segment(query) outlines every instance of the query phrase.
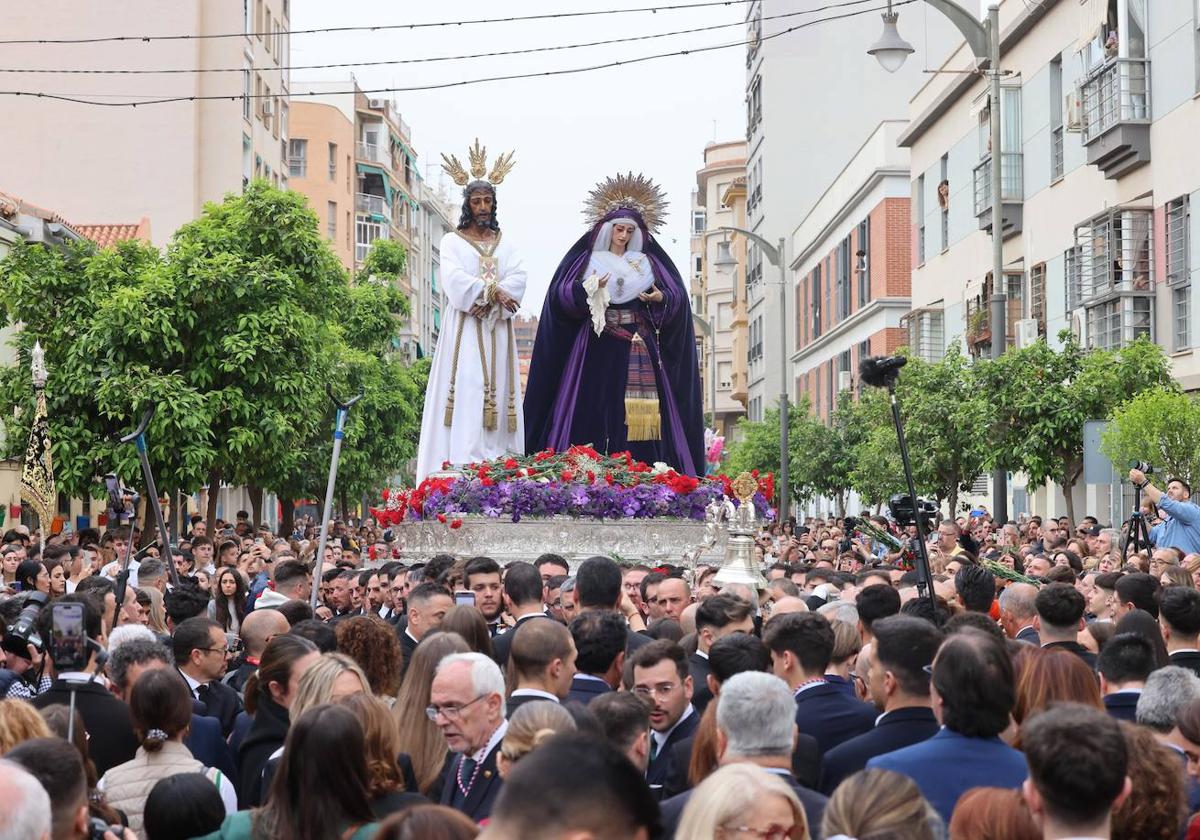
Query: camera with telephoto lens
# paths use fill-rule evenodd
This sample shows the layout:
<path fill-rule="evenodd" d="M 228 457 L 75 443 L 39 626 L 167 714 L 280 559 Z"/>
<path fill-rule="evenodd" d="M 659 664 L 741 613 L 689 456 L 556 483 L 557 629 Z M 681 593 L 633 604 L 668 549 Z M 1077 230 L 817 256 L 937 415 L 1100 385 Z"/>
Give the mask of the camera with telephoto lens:
<path fill-rule="evenodd" d="M 859 520 L 854 517 L 846 517 L 843 522 L 844 530 L 843 536 L 839 543 L 838 548 L 839 554 L 850 552 L 854 550 L 852 539 L 853 534 L 858 525 Z"/>
<path fill-rule="evenodd" d="M 105 476 L 105 482 L 107 493 L 107 501 L 106 514 L 110 523 L 121 525 L 126 525 L 133 521 L 137 508 L 140 503 L 140 494 L 133 490 L 123 485 L 115 474 L 111 473 Z"/>
<path fill-rule="evenodd" d="M 906 494 L 896 494 L 889 499 L 888 506 L 891 517 L 901 526 L 910 526 L 916 524 L 918 515 L 920 515 L 923 529 L 927 534 L 932 528 L 932 526 L 939 513 L 938 507 L 933 501 L 917 499 L 914 507 L 910 496 Z"/>
<path fill-rule="evenodd" d="M 29 659 L 28 647 L 32 645 L 38 651 L 44 651 L 44 641 L 36 628 L 36 620 L 40 611 L 49 601 L 48 595 L 41 592 L 32 592 L 27 595 L 24 607 L 11 625 L 6 628 L 4 639 L 0 645 L 6 653 Z"/>
<path fill-rule="evenodd" d="M 1145 461 L 1136 460 L 1131 463 L 1130 468 L 1137 470 L 1148 476 L 1154 474 L 1154 468 L 1150 463 Z"/>

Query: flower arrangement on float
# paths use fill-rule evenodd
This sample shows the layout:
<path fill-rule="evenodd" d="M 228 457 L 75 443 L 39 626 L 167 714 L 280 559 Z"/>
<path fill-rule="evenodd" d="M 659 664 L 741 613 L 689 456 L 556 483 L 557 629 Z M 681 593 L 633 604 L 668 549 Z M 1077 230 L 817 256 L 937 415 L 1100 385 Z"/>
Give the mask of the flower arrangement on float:
<path fill-rule="evenodd" d="M 519 522 L 522 518 L 563 516 L 600 519 L 680 518 L 704 521 L 706 505 L 724 495 L 733 498 L 732 479 L 722 474 L 698 478 L 680 474 L 662 462 L 651 465 L 635 460 L 627 451 L 604 455 L 589 446 L 574 446 L 563 452 L 548 449 L 532 455 L 506 457 L 464 467 L 457 474 L 429 477 L 415 488 L 384 490 L 384 507 L 369 510 L 382 526 L 398 525 L 406 521 L 438 520 L 452 528 L 461 527 L 463 516 L 478 516 Z M 759 487 L 752 499 L 759 519 L 775 518 L 769 502 L 774 493 L 773 473 L 760 478 L 754 471 Z"/>

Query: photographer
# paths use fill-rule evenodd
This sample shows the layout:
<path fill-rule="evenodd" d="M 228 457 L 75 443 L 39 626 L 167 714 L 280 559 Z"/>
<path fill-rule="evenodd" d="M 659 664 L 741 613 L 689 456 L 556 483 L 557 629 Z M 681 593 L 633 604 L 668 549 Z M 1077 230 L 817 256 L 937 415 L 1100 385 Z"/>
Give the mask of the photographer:
<path fill-rule="evenodd" d="M 1129 471 L 1130 481 L 1141 489 L 1146 498 L 1169 517 L 1149 531 L 1150 542 L 1157 547 L 1171 547 L 1180 549 L 1186 554 L 1200 552 L 1200 507 L 1191 502 L 1191 488 L 1183 479 L 1169 478 L 1165 493 L 1152 485 L 1143 471 L 1135 468 Z"/>

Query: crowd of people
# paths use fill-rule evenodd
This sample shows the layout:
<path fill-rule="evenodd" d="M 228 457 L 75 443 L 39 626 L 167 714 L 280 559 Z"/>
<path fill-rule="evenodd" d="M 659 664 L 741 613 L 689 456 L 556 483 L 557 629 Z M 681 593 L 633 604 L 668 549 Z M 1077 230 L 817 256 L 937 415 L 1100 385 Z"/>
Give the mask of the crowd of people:
<path fill-rule="evenodd" d="M 759 534 L 762 585 L 727 583 L 717 568 L 629 565 L 599 555 L 570 563 L 555 553 L 502 564 L 484 556 L 401 563 L 386 531 L 337 523 L 315 581 L 316 536 L 305 527 L 283 538 L 248 522 L 195 522 L 170 551 L 140 550 L 121 572 L 135 530 L 82 531 L 41 540 L 21 527 L 4 533 L 0 554 L 3 667 L 0 678 L 0 840 L 298 838 L 302 840 L 677 838 L 689 840 L 1031 840 L 1035 838 L 1200 839 L 1200 695 L 1200 556 L 1191 540 L 1189 487 L 1173 481 L 1154 547 L 1130 546 L 1091 517 L 997 523 L 983 510 L 939 522 L 930 539 L 931 592 L 912 565 L 905 529 L 879 516 L 869 530 L 838 520 L 788 520 Z M 75 617 L 85 641 L 71 648 L 66 617 Z"/>

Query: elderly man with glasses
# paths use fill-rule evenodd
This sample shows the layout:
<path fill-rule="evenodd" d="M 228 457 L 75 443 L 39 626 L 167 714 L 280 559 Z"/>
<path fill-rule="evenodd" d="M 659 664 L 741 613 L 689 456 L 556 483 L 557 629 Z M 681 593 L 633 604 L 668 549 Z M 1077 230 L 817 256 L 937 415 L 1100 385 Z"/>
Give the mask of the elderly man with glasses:
<path fill-rule="evenodd" d="M 504 677 L 492 658 L 473 652 L 448 655 L 439 662 L 431 688 L 431 704 L 426 710 L 428 717 L 439 727 L 451 752 L 440 803 L 455 808 L 478 823 L 489 816 L 502 785 L 497 766 L 497 757 L 507 730 Z"/>

